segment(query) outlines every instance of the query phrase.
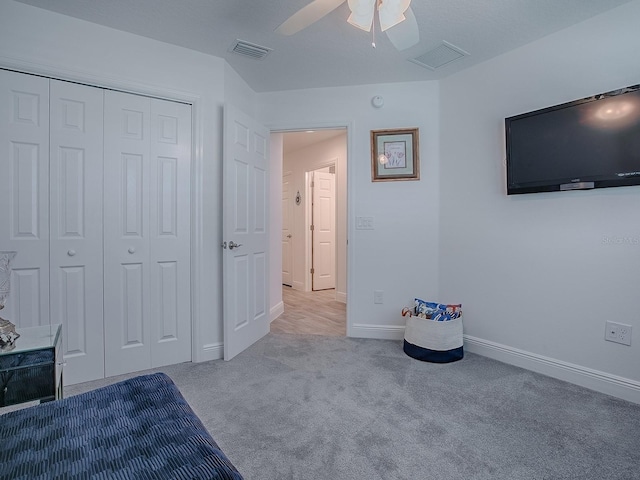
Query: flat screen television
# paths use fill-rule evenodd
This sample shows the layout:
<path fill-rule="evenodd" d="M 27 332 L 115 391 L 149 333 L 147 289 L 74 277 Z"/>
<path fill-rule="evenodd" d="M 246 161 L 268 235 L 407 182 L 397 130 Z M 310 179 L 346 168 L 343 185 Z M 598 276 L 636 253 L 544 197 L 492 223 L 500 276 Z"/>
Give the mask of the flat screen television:
<path fill-rule="evenodd" d="M 507 194 L 517 194 L 623 186 L 640 185 L 640 84 L 512 117 L 505 118 Z"/>

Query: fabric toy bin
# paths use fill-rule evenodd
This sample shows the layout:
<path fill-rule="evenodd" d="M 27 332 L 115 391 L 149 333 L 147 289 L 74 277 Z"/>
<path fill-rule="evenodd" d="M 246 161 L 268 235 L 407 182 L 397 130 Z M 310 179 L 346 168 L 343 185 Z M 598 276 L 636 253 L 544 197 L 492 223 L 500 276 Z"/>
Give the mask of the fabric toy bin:
<path fill-rule="evenodd" d="M 415 316 L 408 316 L 406 322 L 403 351 L 408 355 L 418 360 L 436 363 L 447 363 L 460 360 L 464 357 L 463 346 L 463 331 L 462 316 L 446 321 L 436 321 Z"/>

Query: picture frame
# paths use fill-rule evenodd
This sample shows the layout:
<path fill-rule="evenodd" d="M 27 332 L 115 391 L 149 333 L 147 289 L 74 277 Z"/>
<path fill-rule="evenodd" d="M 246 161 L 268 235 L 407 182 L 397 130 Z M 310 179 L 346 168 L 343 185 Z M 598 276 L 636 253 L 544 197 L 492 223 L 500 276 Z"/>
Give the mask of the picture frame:
<path fill-rule="evenodd" d="M 380 181 L 415 180 L 420 180 L 419 161 L 419 128 L 407 128 L 401 129 L 371 130 L 371 148 L 372 182 Z"/>

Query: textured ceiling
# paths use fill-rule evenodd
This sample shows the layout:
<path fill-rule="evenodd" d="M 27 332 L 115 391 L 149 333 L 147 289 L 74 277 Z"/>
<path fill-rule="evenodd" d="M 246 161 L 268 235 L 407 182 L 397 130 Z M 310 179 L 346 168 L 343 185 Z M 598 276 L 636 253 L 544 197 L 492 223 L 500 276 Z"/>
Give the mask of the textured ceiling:
<path fill-rule="evenodd" d="M 16 1 L 223 58 L 258 92 L 306 88 L 439 79 L 630 1 L 626 0 L 413 0 L 412 5 L 420 30 L 420 44 L 401 52 L 394 49 L 383 33 L 376 37 L 377 48 L 372 48 L 370 35 L 345 23 L 349 12 L 346 3 L 321 20 L 293 36 L 283 36 L 273 32 L 280 24 L 299 9 L 308 4 L 310 0 L 16 0 Z M 439 45 L 446 41 L 471 54 L 434 71 L 429 70 L 408 61 Z M 272 48 L 272 52 L 262 60 L 245 58 L 227 51 L 238 39 Z"/>

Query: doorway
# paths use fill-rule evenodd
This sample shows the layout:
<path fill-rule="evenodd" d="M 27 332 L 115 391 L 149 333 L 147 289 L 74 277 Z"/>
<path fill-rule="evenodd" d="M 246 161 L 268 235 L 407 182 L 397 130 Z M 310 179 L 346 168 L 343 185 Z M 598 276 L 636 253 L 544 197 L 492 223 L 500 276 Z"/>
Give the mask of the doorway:
<path fill-rule="evenodd" d="M 327 335 L 346 335 L 347 211 L 347 128 L 336 128 L 312 131 L 294 131 L 282 132 L 282 269 L 282 295 L 284 313 L 272 322 L 271 330 L 275 332 L 300 333 L 313 333 Z"/>
<path fill-rule="evenodd" d="M 335 294 L 333 290 L 328 290 L 304 292 L 282 285 L 284 312 L 271 323 L 271 333 L 304 334 L 332 336 L 346 336 L 346 304 L 335 300 Z"/>

